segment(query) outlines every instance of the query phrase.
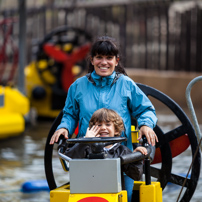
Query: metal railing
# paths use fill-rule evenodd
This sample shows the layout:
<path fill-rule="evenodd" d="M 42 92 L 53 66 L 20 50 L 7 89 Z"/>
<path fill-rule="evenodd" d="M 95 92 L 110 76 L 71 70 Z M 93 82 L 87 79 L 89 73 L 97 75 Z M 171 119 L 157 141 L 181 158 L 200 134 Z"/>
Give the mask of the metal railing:
<path fill-rule="evenodd" d="M 199 142 L 201 141 L 202 135 L 201 137 L 201 132 L 198 121 L 194 108 L 191 98 L 191 92 L 192 88 L 197 82 L 202 81 L 202 76 L 199 76 L 197 77 L 192 80 L 191 81 L 188 85 L 186 89 L 186 95 L 185 93 L 186 97 L 187 105 L 190 112 L 193 125 L 196 132 L 197 137 Z M 202 150 L 202 145 L 200 144 L 201 152 Z"/>
<path fill-rule="evenodd" d="M 67 1 L 57 1 L 58 3 L 49 4 L 46 6 L 27 8 L 26 31 L 26 64 L 35 59 L 35 52 L 38 42 L 43 39 L 46 34 L 59 26 L 66 25 L 78 27 L 83 29 L 95 36 L 102 35 L 109 35 L 117 39 L 120 43 L 122 55 L 122 62 L 126 67 L 131 68 L 159 70 L 186 71 L 201 72 L 202 68 L 202 61 L 201 57 L 202 51 L 202 4 L 198 1 L 179 2 L 165 1 L 157 0 L 159 1 L 139 1 L 133 0 L 122 1 L 116 0 L 116 4 L 111 2 L 107 4 L 93 4 L 94 1 L 69 1 L 68 5 Z M 1 19 L 15 17 L 19 18 L 18 9 L 5 10 L 0 12 Z M 19 37 L 19 22 L 16 22 L 13 28 L 12 36 L 18 43 Z"/>

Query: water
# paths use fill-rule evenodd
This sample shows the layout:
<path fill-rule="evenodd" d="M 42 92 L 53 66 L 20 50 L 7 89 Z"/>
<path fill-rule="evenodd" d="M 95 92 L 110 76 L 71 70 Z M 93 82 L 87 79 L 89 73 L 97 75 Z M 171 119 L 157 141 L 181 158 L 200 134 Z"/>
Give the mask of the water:
<path fill-rule="evenodd" d="M 44 166 L 44 160 L 43 162 L 44 154 L 44 146 L 46 141 L 46 137 L 51 126 L 51 122 L 38 122 L 36 126 L 28 126 L 24 134 L 20 136 L 15 138 L 11 138 L 7 140 L 1 141 L 0 146 L 0 165 L 1 163 L 0 172 L 1 179 L 0 186 L 0 202 L 8 202 L 12 201 L 19 202 L 49 201 L 49 192 L 28 193 L 24 193 L 20 191 L 22 184 L 27 181 L 32 180 L 38 180 L 45 179 Z"/>
<path fill-rule="evenodd" d="M 0 140 L 0 179 L 1 177 L 0 186 L 0 202 L 49 202 L 49 191 L 44 191 L 29 193 L 23 193 L 21 190 L 23 183 L 28 181 L 45 179 L 44 164 L 44 150 L 45 146 L 46 138 L 51 126 L 53 121 L 46 121 L 37 121 L 37 124 L 33 126 L 32 125 L 28 125 L 25 130 L 24 134 L 17 137 L 4 140 Z M 172 172 L 186 174 L 190 165 L 191 161 L 191 151 L 189 147 L 184 153 L 177 157 L 173 159 L 173 168 Z M 169 131 L 172 127 L 176 127 L 177 123 L 176 117 L 169 113 L 158 112 L 159 121 L 159 125 L 163 128 L 164 131 Z M 173 185 L 167 185 L 163 192 L 163 201 L 165 202 L 176 201 L 181 188 Z M 68 180 L 68 175 L 63 171 L 61 167 L 56 153 L 54 153 L 54 172 L 56 176 L 56 182 L 60 185 Z M 200 178 L 197 188 L 191 201 L 193 202 L 197 202 L 201 201 L 202 195 L 202 179 Z"/>

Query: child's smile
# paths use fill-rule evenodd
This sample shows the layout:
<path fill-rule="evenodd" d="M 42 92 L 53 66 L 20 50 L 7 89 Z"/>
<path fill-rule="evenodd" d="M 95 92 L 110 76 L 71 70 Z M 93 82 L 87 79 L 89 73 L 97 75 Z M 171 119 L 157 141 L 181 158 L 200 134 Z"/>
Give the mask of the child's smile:
<path fill-rule="evenodd" d="M 113 137 L 118 133 L 116 132 L 115 131 L 114 123 L 110 121 L 111 122 L 106 122 L 96 123 L 95 126 L 96 124 L 99 128 L 99 132 L 97 133 L 101 136 L 99 137 Z"/>

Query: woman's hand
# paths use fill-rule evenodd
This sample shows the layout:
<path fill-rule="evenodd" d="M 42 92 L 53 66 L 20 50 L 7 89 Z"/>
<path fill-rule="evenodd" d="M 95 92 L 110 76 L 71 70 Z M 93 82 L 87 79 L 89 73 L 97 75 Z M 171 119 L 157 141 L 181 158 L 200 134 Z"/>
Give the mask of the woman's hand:
<path fill-rule="evenodd" d="M 144 134 L 146 136 L 148 143 L 152 145 L 153 147 L 157 141 L 158 143 L 158 138 L 153 130 L 149 127 L 145 125 L 143 127 L 142 125 L 139 131 L 139 136 L 138 140 L 140 140 Z"/>
<path fill-rule="evenodd" d="M 54 142 L 58 142 L 58 140 L 61 134 L 62 135 L 67 139 L 68 139 L 68 130 L 64 128 L 63 128 L 56 130 L 51 138 L 50 143 L 50 144 L 54 144 Z"/>
<path fill-rule="evenodd" d="M 147 155 L 147 149 L 144 147 L 140 146 L 136 148 L 133 152 L 137 152 L 138 151 L 145 155 Z"/>
<path fill-rule="evenodd" d="M 98 133 L 100 129 L 99 126 L 95 125 L 94 124 L 90 130 L 88 126 L 86 133 L 85 138 L 94 137 L 99 137 L 100 135 Z"/>

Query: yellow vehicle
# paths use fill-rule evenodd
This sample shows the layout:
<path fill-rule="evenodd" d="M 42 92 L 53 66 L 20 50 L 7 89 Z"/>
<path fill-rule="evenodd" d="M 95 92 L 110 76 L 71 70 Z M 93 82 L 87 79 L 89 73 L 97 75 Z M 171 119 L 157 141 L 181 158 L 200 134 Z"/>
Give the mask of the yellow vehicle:
<path fill-rule="evenodd" d="M 0 139 L 18 135 L 25 131 L 25 116 L 28 115 L 29 111 L 29 100 L 21 93 L 15 88 L 13 88 L 9 86 L 0 86 L 0 135 Z"/>
<path fill-rule="evenodd" d="M 139 160 L 144 159 L 145 165 L 145 181 L 138 181 L 134 182 L 134 188 L 133 201 L 155 201 L 162 202 L 162 189 L 160 186 L 160 182 L 151 182 L 150 169 L 150 159 L 147 159 L 151 153 L 151 147 L 147 147 L 148 153 L 147 157 L 139 153 L 134 153 L 126 155 L 120 158 L 112 158 L 114 159 L 105 158 L 103 154 L 103 149 L 105 145 L 128 140 L 124 137 L 100 138 L 80 138 L 65 140 L 65 143 L 59 144 L 59 148 L 58 153 L 60 157 L 61 162 L 65 170 L 70 172 L 71 185 L 66 185 L 54 190 L 50 192 L 50 202 L 65 201 L 65 198 L 69 199 L 68 201 L 76 202 L 79 201 L 123 201 L 127 202 L 127 194 L 126 190 L 122 190 L 121 169 L 121 164 L 127 164 Z M 91 155 L 90 159 L 72 159 L 62 153 L 65 150 L 68 143 L 70 144 L 77 143 L 87 143 L 93 145 L 92 154 L 88 154 Z M 67 169 L 67 165 L 65 161 L 69 162 L 69 169 Z M 62 196 L 61 193 L 65 193 L 66 197 Z M 69 191 L 64 191 L 69 188 Z M 88 183 L 86 187 L 86 182 Z"/>
<path fill-rule="evenodd" d="M 57 28 L 45 36 L 43 40 L 37 45 L 37 50 L 35 54 L 36 59 L 29 64 L 25 69 L 25 79 L 26 93 L 31 103 L 31 107 L 36 109 L 38 116 L 55 118 L 63 107 L 65 102 L 66 96 L 69 86 L 73 83 L 75 79 L 81 76 L 86 68 L 86 57 L 89 50 L 91 46 L 91 36 L 83 30 L 78 28 L 65 26 Z"/>
<path fill-rule="evenodd" d="M 154 129 L 159 141 L 155 147 L 154 158 L 150 158 L 151 156 L 146 156 L 144 167 L 145 165 L 144 181 L 134 182 L 133 195 L 132 201 L 147 202 L 159 202 L 163 201 L 163 190 L 169 182 L 180 186 L 184 189 L 183 194 L 180 193 L 178 201 L 182 202 L 186 201 L 190 201 L 195 191 L 200 174 L 201 159 L 201 155 L 195 131 L 189 119 L 181 108 L 169 97 L 158 90 L 142 84 L 137 84 L 146 95 L 154 98 L 161 102 L 173 112 L 177 117 L 180 123 L 180 125 L 166 132 L 157 125 Z M 120 182 L 120 163 L 128 163 L 128 159 L 132 159 L 127 156 L 121 160 L 119 159 L 71 159 L 61 153 L 63 153 L 59 147 L 58 153 L 63 169 L 70 172 L 70 180 L 61 185 L 57 185 L 54 174 L 52 158 L 54 151 L 54 145 L 49 144 L 51 138 L 53 134 L 60 122 L 62 117 L 62 110 L 55 120 L 50 130 L 46 143 L 44 160 L 46 177 L 50 190 L 50 201 L 53 202 L 59 201 L 64 202 L 68 201 L 73 202 L 90 202 L 94 201 L 103 202 L 127 202 L 127 195 L 126 191 L 121 189 Z M 172 159 L 187 149 L 191 145 L 192 156 L 191 167 L 191 172 L 188 177 L 190 170 L 189 170 L 186 177 L 172 172 Z M 107 173 L 101 174 L 105 177 L 101 178 L 99 174 L 105 166 L 114 166 L 113 169 L 104 170 Z M 69 143 L 73 143 L 86 140 L 75 139 L 68 139 Z M 114 139 L 107 139 L 111 142 L 116 141 L 123 141 Z M 155 165 L 156 163 L 160 163 L 160 167 Z M 106 142 L 108 140 L 99 140 L 102 142 Z M 99 138 L 94 138 L 97 142 Z M 69 160 L 69 165 L 65 162 Z M 156 180 L 151 181 L 151 177 Z M 94 166 L 90 166 L 91 162 Z M 113 186 L 109 188 L 109 184 Z"/>

